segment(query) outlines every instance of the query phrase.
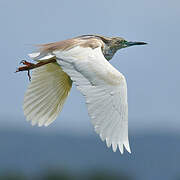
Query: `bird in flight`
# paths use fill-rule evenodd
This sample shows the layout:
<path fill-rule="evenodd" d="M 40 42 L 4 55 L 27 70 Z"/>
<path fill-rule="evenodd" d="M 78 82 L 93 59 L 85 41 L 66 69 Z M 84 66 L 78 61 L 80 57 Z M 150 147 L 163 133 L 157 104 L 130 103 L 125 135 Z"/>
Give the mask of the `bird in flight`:
<path fill-rule="evenodd" d="M 125 77 L 109 63 L 115 53 L 120 49 L 136 45 L 144 45 L 147 43 L 141 42 L 130 42 L 120 37 L 107 37 L 99 35 L 83 35 L 74 38 L 58 42 L 38 45 L 38 50 L 35 52 L 28 55 L 33 60 L 37 62 L 36 64 L 23 60 L 21 64 L 25 65 L 20 67 L 16 71 L 28 71 L 28 75 L 31 80 L 27 90 L 25 94 L 23 106 L 24 113 L 28 121 L 31 121 L 32 125 L 47 126 L 53 122 L 61 111 L 66 99 L 68 97 L 73 82 L 79 90 L 85 98 L 89 116 L 96 132 L 101 137 L 102 141 L 106 141 L 108 147 L 112 146 L 114 153 L 118 148 L 123 155 L 123 146 L 130 153 L 131 153 L 128 136 L 128 114 L 127 91 L 127 87 Z M 32 70 L 32 76 L 31 78 L 29 71 Z"/>

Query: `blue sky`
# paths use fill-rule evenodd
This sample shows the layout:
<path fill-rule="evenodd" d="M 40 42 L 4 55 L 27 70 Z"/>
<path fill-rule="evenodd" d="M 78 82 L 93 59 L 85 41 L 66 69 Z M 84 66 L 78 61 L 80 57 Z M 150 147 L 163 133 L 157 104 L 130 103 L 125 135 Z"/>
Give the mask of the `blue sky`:
<path fill-rule="evenodd" d="M 0 114 L 2 126 L 13 124 L 13 127 L 21 128 L 23 126 L 31 126 L 25 120 L 22 109 L 23 96 L 28 84 L 28 80 L 25 73 L 14 74 L 14 72 L 21 59 L 27 58 L 27 54 L 33 50 L 32 45 L 42 43 L 52 42 L 61 40 L 84 34 L 100 34 L 108 36 L 120 36 L 128 40 L 135 41 L 144 41 L 149 43 L 147 46 L 133 47 L 121 50 L 115 55 L 111 62 L 116 68 L 124 74 L 127 80 L 128 86 L 129 118 L 129 127 L 133 130 L 156 130 L 177 132 L 180 128 L 180 94 L 180 76 L 179 69 L 180 65 L 179 46 L 180 38 L 179 34 L 180 30 L 180 12 L 179 10 L 180 4 L 178 0 L 156 0 L 146 1 L 142 0 L 130 1 L 113 0 L 109 1 L 97 0 L 85 1 L 81 0 L 73 1 L 54 0 L 50 1 L 35 0 L 27 1 L 22 0 L 12 1 L 4 1 L 0 0 L 0 23 L 1 21 L 0 38 L 1 41 L 0 48 L 1 69 L 0 74 L 1 85 L 0 92 Z M 50 127 L 51 130 L 72 129 L 83 132 L 90 132 L 92 128 L 87 114 L 84 99 L 74 86 L 61 114 L 54 123 Z"/>

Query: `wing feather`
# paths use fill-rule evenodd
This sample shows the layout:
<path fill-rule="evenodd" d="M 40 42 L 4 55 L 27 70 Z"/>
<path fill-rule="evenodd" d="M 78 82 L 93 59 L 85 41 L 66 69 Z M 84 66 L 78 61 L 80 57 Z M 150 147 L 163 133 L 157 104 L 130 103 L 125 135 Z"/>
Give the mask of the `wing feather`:
<path fill-rule="evenodd" d="M 25 116 L 26 116 L 28 121 L 31 121 L 32 125 L 38 124 L 38 126 L 43 126 L 41 125 L 47 126 L 54 121 L 60 112 L 69 93 L 72 85 L 72 82 L 68 75 L 64 72 L 63 72 L 61 68 L 58 64 L 54 63 L 50 63 L 40 67 L 33 70 L 32 75 L 32 80 L 25 94 L 23 107 Z"/>
<path fill-rule="evenodd" d="M 84 48 L 79 46 L 77 46 L 65 52 L 61 51 L 54 51 L 52 54 L 56 56 L 58 64 L 62 67 L 63 71 L 67 73 L 80 91 L 85 97 L 89 115 L 95 130 L 100 136 L 103 141 L 105 140 L 108 147 L 112 146 L 113 151 L 117 151 L 117 146 L 122 154 L 123 152 L 123 144 L 128 152 L 132 152 L 130 150 L 128 136 L 128 115 L 127 92 L 126 81 L 123 75 L 118 71 L 105 59 L 103 55 L 100 47 L 93 49 L 88 47 Z"/>

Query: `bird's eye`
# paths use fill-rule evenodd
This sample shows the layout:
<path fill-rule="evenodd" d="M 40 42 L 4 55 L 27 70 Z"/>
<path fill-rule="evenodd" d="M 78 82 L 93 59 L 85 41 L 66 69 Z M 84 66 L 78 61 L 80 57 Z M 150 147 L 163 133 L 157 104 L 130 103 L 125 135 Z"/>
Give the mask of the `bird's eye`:
<path fill-rule="evenodd" d="M 122 40 L 118 40 L 118 42 L 117 40 L 118 44 L 122 43 Z"/>
<path fill-rule="evenodd" d="M 124 44 L 126 41 L 127 40 L 118 40 L 118 43 Z"/>

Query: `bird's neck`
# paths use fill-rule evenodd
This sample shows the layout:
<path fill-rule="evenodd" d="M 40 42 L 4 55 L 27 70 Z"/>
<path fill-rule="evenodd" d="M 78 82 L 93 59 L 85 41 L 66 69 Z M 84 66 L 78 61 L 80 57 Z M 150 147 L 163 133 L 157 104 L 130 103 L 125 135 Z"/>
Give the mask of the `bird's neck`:
<path fill-rule="evenodd" d="M 107 44 L 106 43 L 102 49 L 103 54 L 108 61 L 111 60 L 115 53 L 116 53 L 117 49 Z"/>

